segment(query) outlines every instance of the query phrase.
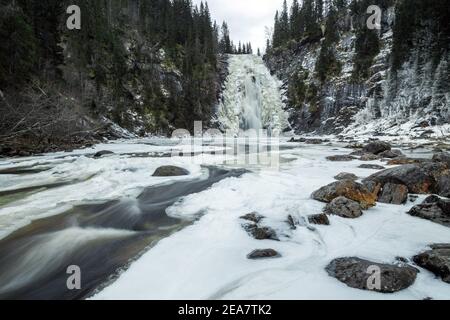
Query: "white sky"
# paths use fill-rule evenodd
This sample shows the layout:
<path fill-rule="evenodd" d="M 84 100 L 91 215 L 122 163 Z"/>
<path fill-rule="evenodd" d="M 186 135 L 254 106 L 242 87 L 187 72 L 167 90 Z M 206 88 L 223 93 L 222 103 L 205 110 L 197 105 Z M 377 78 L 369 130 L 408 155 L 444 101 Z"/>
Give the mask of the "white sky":
<path fill-rule="evenodd" d="M 220 27 L 224 20 L 227 21 L 233 42 L 237 45 L 239 41 L 244 42 L 251 42 L 255 54 L 258 47 L 264 52 L 266 45 L 265 27 L 273 27 L 275 12 L 282 9 L 283 0 L 207 0 L 211 12 L 212 18 L 216 20 Z M 202 0 L 193 0 L 193 4 L 199 4 Z"/>

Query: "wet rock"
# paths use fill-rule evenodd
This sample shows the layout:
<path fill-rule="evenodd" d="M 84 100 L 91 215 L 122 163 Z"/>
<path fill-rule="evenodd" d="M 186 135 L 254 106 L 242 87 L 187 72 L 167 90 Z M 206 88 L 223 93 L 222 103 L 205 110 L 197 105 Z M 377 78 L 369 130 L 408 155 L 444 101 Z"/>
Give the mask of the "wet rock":
<path fill-rule="evenodd" d="M 450 283 L 450 244 L 436 244 L 431 246 L 431 250 L 425 252 L 414 257 L 413 259 L 416 264 L 421 267 L 430 271 L 436 275 L 442 278 L 444 282 Z"/>
<path fill-rule="evenodd" d="M 360 157 L 367 154 L 367 153 L 362 150 L 358 150 L 356 151 L 355 151 L 351 153 L 350 152 L 350 156 Z"/>
<path fill-rule="evenodd" d="M 436 196 L 429 196 L 422 204 L 414 206 L 408 213 L 412 216 L 422 218 L 445 226 L 450 227 L 450 200 L 441 198 Z"/>
<path fill-rule="evenodd" d="M 323 187 L 316 191 L 312 194 L 312 198 L 319 201 L 329 203 L 333 200 L 337 198 L 342 196 L 359 203 L 363 209 L 367 209 L 371 207 L 376 205 L 377 196 L 369 191 L 365 186 L 361 184 L 351 180 L 344 180 L 335 182 Z"/>
<path fill-rule="evenodd" d="M 100 158 L 105 156 L 114 154 L 114 152 L 106 150 L 101 151 L 97 152 L 94 156 L 94 158 Z"/>
<path fill-rule="evenodd" d="M 304 138 L 293 138 L 295 137 L 291 138 L 288 142 L 293 143 L 302 143 L 306 142 L 306 139 Z"/>
<path fill-rule="evenodd" d="M 386 168 L 380 165 L 370 164 L 363 164 L 358 167 L 358 168 L 365 169 L 382 170 L 386 169 Z"/>
<path fill-rule="evenodd" d="M 407 200 L 408 196 L 408 188 L 404 185 L 398 184 L 388 183 L 386 184 L 385 184 L 383 188 L 382 193 L 378 201 L 382 203 L 401 205 L 399 204 L 405 204 Z"/>
<path fill-rule="evenodd" d="M 249 221 L 256 223 L 259 223 L 264 217 L 255 212 L 253 212 L 245 215 L 239 218 L 241 219 Z"/>
<path fill-rule="evenodd" d="M 257 240 L 272 240 L 279 241 L 279 239 L 276 233 L 272 228 L 268 227 L 260 227 L 256 225 L 246 225 L 244 227 L 248 233 L 252 236 Z"/>
<path fill-rule="evenodd" d="M 157 169 L 153 175 L 155 177 L 163 177 L 182 176 L 186 176 L 190 174 L 188 170 L 179 167 L 173 166 L 162 166 Z"/>
<path fill-rule="evenodd" d="M 325 209 L 325 214 L 336 215 L 345 218 L 351 218 L 351 219 L 360 217 L 363 214 L 361 206 L 358 202 L 349 199 L 344 197 L 338 197 L 330 202 Z"/>
<path fill-rule="evenodd" d="M 337 180 L 358 180 L 358 178 L 355 174 L 349 173 L 344 173 L 346 172 L 342 173 L 341 173 L 334 177 Z"/>
<path fill-rule="evenodd" d="M 287 219 L 287 222 L 292 230 L 296 230 L 298 225 L 300 224 L 298 220 L 298 219 L 295 218 L 291 215 L 289 215 Z"/>
<path fill-rule="evenodd" d="M 282 256 L 276 251 L 272 249 L 263 249 L 261 250 L 255 250 L 248 255 L 247 258 L 253 260 L 261 259 L 274 258 L 278 258 Z"/>
<path fill-rule="evenodd" d="M 380 156 L 368 153 L 366 153 L 361 156 L 359 160 L 362 161 L 371 161 L 380 160 L 381 158 Z"/>
<path fill-rule="evenodd" d="M 380 141 L 374 141 L 364 146 L 363 150 L 368 153 L 371 153 L 377 155 L 381 153 L 392 149 L 390 144 L 386 142 Z"/>
<path fill-rule="evenodd" d="M 330 222 L 328 216 L 325 214 L 319 214 L 315 215 L 312 215 L 308 217 L 308 220 L 310 224 L 321 225 L 330 225 Z"/>
<path fill-rule="evenodd" d="M 326 158 L 328 161 L 339 162 L 347 162 L 355 160 L 356 158 L 352 156 L 348 155 L 336 155 L 334 156 L 330 156 Z"/>
<path fill-rule="evenodd" d="M 333 260 L 326 268 L 326 270 L 330 276 L 335 278 L 344 283 L 349 287 L 364 290 L 369 290 L 384 293 L 394 293 L 405 289 L 409 287 L 415 282 L 418 271 L 414 268 L 405 264 L 395 265 L 377 263 L 355 257 L 351 257 L 347 258 L 341 258 Z M 381 273 L 380 287 L 376 287 L 375 283 L 371 282 L 369 278 L 377 268 Z"/>
<path fill-rule="evenodd" d="M 382 158 L 387 158 L 392 159 L 404 156 L 404 155 L 400 150 L 394 149 L 392 150 L 388 150 L 381 153 L 378 155 Z"/>

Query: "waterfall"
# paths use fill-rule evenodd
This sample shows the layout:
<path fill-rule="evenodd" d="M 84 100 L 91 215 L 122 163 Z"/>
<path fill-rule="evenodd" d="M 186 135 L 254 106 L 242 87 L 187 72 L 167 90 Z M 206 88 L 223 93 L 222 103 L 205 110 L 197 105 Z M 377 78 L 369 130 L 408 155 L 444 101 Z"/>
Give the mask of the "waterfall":
<path fill-rule="evenodd" d="M 218 121 L 223 129 L 236 133 L 241 129 L 245 131 L 251 129 L 258 130 L 262 129 L 275 130 L 282 130 L 288 126 L 287 115 L 284 110 L 284 105 L 282 101 L 282 94 L 280 90 L 281 83 L 276 77 L 272 76 L 261 58 L 254 55 L 231 55 L 229 59 L 229 73 L 223 95 L 223 100 L 218 112 Z"/>

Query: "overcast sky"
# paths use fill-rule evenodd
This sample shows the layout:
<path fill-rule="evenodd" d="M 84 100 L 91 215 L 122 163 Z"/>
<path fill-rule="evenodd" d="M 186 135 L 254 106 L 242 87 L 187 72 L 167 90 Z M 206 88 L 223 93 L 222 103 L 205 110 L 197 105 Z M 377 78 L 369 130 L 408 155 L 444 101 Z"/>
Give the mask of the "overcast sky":
<path fill-rule="evenodd" d="M 244 42 L 251 42 L 255 53 L 258 47 L 264 52 L 266 44 L 265 30 L 265 26 L 272 28 L 276 10 L 282 9 L 283 0 L 207 0 L 213 20 L 214 18 L 220 26 L 224 20 L 228 23 L 232 39 L 237 46 L 239 41 Z M 199 4 L 202 0 L 193 0 L 194 3 Z"/>

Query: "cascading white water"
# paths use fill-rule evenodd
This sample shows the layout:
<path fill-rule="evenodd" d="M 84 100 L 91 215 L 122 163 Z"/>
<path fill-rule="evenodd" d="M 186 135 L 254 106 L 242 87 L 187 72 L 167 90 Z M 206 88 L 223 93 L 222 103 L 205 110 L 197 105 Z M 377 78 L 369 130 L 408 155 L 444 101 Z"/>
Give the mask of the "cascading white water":
<path fill-rule="evenodd" d="M 255 129 L 253 130 L 266 129 L 270 131 L 277 130 L 282 130 L 288 126 L 287 115 L 283 109 L 282 94 L 280 90 L 281 82 L 273 76 L 271 74 L 260 57 L 253 55 L 231 55 L 229 59 L 229 75 L 226 82 L 226 87 L 223 94 L 224 98 L 218 113 L 218 120 L 223 129 L 237 133 L 240 129 L 244 130 Z"/>

